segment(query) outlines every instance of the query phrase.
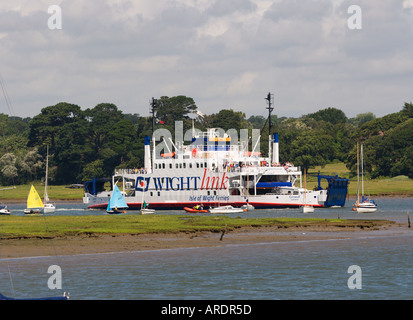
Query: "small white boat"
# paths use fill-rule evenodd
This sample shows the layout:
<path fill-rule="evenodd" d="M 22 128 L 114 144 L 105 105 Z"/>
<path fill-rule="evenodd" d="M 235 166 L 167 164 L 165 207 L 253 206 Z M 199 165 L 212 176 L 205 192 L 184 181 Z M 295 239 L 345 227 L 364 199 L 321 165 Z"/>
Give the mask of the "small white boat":
<path fill-rule="evenodd" d="M 246 211 L 250 211 L 255 210 L 255 207 L 253 205 L 249 204 L 244 204 L 246 205 L 242 205 L 241 208 L 242 209 L 246 209 Z"/>
<path fill-rule="evenodd" d="M 24 213 L 27 214 L 40 214 L 44 211 L 40 208 L 35 208 L 29 209 L 31 208 L 26 208 L 25 210 L 24 208 Z"/>
<path fill-rule="evenodd" d="M 363 162 L 364 164 L 363 155 L 363 144 L 362 144 L 360 149 L 361 167 L 361 173 L 362 195 L 362 199 L 360 203 L 359 198 L 360 200 L 359 191 L 360 174 L 359 163 L 359 159 L 357 159 L 358 175 L 357 196 L 357 200 L 355 204 L 354 205 L 353 211 L 357 211 L 357 213 L 371 213 L 377 211 L 377 204 L 373 201 L 375 200 L 369 199 L 370 198 L 364 196 L 364 175 Z M 357 144 L 357 156 L 358 154 L 358 142 Z"/>
<path fill-rule="evenodd" d="M 359 213 L 371 213 L 377 211 L 377 204 L 372 200 L 365 200 L 357 205 L 356 207 L 356 211 Z"/>
<path fill-rule="evenodd" d="M 307 204 L 306 196 L 308 191 L 307 189 L 306 182 L 306 170 L 304 170 L 304 179 L 305 183 L 304 192 L 304 204 L 301 208 L 303 213 L 313 213 L 314 211 L 314 207 L 311 205 Z"/>
<path fill-rule="evenodd" d="M 1 207 L 0 205 L 0 215 L 10 215 L 11 212 L 10 211 L 7 207 L 6 205 L 2 205 Z"/>
<path fill-rule="evenodd" d="M 228 206 L 223 206 L 212 208 L 209 209 L 209 212 L 212 213 L 241 213 L 247 211 L 247 209 L 237 208 L 234 207 L 230 205 L 226 205 Z"/>
<path fill-rule="evenodd" d="M 43 212 L 46 213 L 51 213 L 55 212 L 56 208 L 54 204 L 50 203 L 44 203 L 44 205 Z"/>
<path fill-rule="evenodd" d="M 153 214 L 155 213 L 155 209 L 143 208 L 139 211 L 141 211 L 141 214 Z"/>
<path fill-rule="evenodd" d="M 302 206 L 302 212 L 305 213 L 313 213 L 314 211 L 314 207 L 309 205 L 306 205 Z"/>

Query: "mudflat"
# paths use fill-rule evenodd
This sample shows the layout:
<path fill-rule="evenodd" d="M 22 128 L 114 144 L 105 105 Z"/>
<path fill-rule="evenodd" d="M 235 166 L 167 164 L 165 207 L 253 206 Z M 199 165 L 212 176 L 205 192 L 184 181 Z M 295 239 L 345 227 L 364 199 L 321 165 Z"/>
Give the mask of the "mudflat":
<path fill-rule="evenodd" d="M 233 244 L 248 244 L 272 242 L 321 240 L 354 238 L 364 236 L 383 237 L 413 232 L 407 226 L 389 221 L 382 221 L 375 224 L 371 224 L 367 227 L 362 225 L 354 225 L 342 227 L 317 225 L 281 228 L 276 226 L 258 227 L 247 226 L 231 230 L 226 230 L 217 232 L 203 231 L 169 233 L 113 234 L 101 234 L 54 237 L 26 237 L 2 239 L 0 243 L 0 259 L 42 256 L 55 256 L 122 252 L 197 247 L 209 247 Z"/>

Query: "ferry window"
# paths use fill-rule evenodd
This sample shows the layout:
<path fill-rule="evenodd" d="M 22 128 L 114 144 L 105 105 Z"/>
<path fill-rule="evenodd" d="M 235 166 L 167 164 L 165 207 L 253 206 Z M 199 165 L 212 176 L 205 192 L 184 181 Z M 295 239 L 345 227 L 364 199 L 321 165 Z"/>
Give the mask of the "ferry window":
<path fill-rule="evenodd" d="M 178 163 L 176 163 L 176 168 L 178 168 Z"/>
<path fill-rule="evenodd" d="M 199 167 L 199 163 L 197 161 L 196 166 L 198 169 Z"/>
<path fill-rule="evenodd" d="M 214 191 L 214 195 L 216 195 L 216 191 Z"/>
<path fill-rule="evenodd" d="M 207 163 L 205 161 L 204 165 L 205 169 L 207 167 Z"/>
<path fill-rule="evenodd" d="M 210 195 L 210 191 L 207 191 L 207 195 L 209 196 Z"/>
<path fill-rule="evenodd" d="M 192 163 L 189 163 L 189 168 L 192 168 Z"/>
<path fill-rule="evenodd" d="M 155 169 L 157 169 L 157 164 L 155 162 Z"/>
<path fill-rule="evenodd" d="M 170 169 L 172 169 L 172 163 L 170 163 L 169 166 Z"/>
<path fill-rule="evenodd" d="M 200 163 L 200 167 L 203 168 L 203 163 Z"/>
<path fill-rule="evenodd" d="M 180 163 L 179 166 L 182 170 L 182 163 Z"/>
<path fill-rule="evenodd" d="M 164 170 L 165 168 L 165 163 L 162 164 L 163 168 Z"/>
<path fill-rule="evenodd" d="M 160 192 L 158 190 L 157 195 L 160 196 Z"/>
<path fill-rule="evenodd" d="M 150 196 L 153 196 L 153 192 L 150 192 Z"/>
<path fill-rule="evenodd" d="M 185 170 L 186 167 L 186 163 L 183 163 L 183 167 Z"/>

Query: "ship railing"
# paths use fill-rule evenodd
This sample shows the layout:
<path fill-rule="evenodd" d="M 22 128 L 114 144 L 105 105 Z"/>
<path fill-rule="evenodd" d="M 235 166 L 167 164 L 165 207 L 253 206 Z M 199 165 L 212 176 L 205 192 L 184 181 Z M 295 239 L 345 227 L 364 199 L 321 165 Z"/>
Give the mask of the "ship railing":
<path fill-rule="evenodd" d="M 147 172 L 147 170 L 143 168 L 137 169 L 139 168 L 135 168 L 131 169 L 120 169 L 116 170 L 115 175 L 116 176 L 131 174 L 146 174 Z"/>

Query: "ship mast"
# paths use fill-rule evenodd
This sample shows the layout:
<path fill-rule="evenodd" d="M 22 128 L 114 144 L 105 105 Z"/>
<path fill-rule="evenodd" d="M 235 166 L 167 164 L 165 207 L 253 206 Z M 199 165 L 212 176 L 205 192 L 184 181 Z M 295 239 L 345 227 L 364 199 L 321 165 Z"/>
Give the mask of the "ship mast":
<path fill-rule="evenodd" d="M 271 164 L 272 160 L 271 144 L 272 138 L 271 140 L 272 123 L 271 114 L 274 109 L 272 106 L 273 104 L 274 95 L 270 93 L 268 93 L 267 97 L 264 99 L 268 101 L 268 107 L 265 109 L 268 109 L 269 114 L 268 118 L 269 124 L 268 132 L 269 136 L 269 146 L 268 153 L 269 161 Z"/>
<path fill-rule="evenodd" d="M 270 93 L 268 93 L 267 97 L 264 99 L 268 101 L 268 107 L 265 109 L 268 109 L 269 113 L 268 119 L 269 121 L 269 132 L 268 130 L 269 136 L 271 136 L 272 122 L 271 118 L 271 114 L 274 109 L 272 106 L 273 104 L 274 95 Z"/>
<path fill-rule="evenodd" d="M 150 102 L 151 108 L 150 112 L 152 115 L 152 135 L 153 137 L 155 122 L 155 113 L 157 105 L 157 100 L 152 97 L 152 101 Z"/>

